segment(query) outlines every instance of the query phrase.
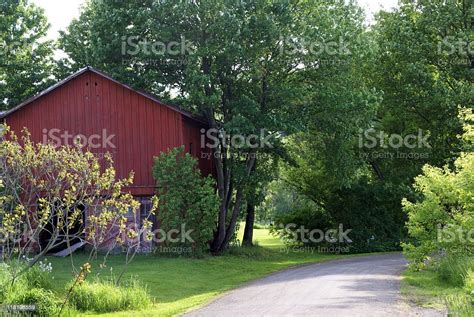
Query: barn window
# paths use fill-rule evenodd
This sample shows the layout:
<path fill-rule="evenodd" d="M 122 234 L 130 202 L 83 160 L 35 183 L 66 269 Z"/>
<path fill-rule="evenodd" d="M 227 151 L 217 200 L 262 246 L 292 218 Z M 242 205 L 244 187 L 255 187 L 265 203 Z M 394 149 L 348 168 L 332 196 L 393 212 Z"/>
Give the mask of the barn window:
<path fill-rule="evenodd" d="M 189 154 L 191 154 L 192 156 L 193 152 L 193 143 L 191 143 L 193 142 L 189 143 Z"/>

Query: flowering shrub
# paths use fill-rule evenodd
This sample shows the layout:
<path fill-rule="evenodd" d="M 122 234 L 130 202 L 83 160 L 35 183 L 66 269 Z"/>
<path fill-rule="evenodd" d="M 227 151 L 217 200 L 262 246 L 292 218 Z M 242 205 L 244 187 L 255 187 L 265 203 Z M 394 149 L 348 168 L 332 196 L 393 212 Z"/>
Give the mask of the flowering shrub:
<path fill-rule="evenodd" d="M 130 194 L 124 193 L 123 188 L 133 183 L 133 173 L 128 178 L 116 180 L 116 175 L 111 156 L 107 154 L 101 163 L 91 152 L 82 150 L 80 145 L 55 147 L 51 144 L 34 143 L 30 138 L 29 132 L 25 130 L 20 138 L 6 128 L 0 146 L 0 237 L 6 238 L 0 244 L 3 248 L 3 260 L 8 263 L 28 254 L 35 254 L 26 262 L 27 266 L 12 266 L 12 278 L 15 279 L 37 263 L 44 255 L 60 245 L 72 245 L 75 241 L 82 240 L 87 242 L 93 255 L 108 238 L 116 236 L 118 245 L 125 242 L 119 237 L 129 235 L 131 229 L 126 227 L 126 215 L 129 210 L 136 210 L 140 205 Z M 83 214 L 87 207 L 87 229 L 83 224 Z M 47 232 L 49 238 L 42 243 L 40 237 Z M 49 265 L 41 262 L 40 269 L 49 270 Z"/>

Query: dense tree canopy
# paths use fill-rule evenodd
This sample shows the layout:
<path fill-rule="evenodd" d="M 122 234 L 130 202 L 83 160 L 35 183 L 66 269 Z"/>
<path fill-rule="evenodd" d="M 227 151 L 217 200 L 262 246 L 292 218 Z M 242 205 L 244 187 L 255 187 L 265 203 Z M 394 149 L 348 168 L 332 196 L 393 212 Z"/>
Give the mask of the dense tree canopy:
<path fill-rule="evenodd" d="M 45 16 L 43 10 L 25 0 L 4 0 L 0 4 L 0 109 L 7 109 L 16 105 L 20 102 L 40 91 L 50 84 L 53 66 L 53 57 L 52 42 L 44 39 L 49 26 Z"/>
<path fill-rule="evenodd" d="M 358 250 L 370 249 L 366 242 L 369 238 L 384 240 L 392 249 L 403 238 L 405 217 L 402 211 L 401 198 L 414 196 L 410 186 L 426 162 L 437 167 L 453 163 L 461 151 L 459 109 L 472 107 L 474 95 L 472 64 L 472 18 L 474 14 L 471 1 L 402 0 L 398 9 L 379 13 L 373 26 L 366 26 L 364 13 L 355 1 L 264 0 L 250 1 L 137 1 L 89 0 L 80 14 L 61 35 L 57 45 L 68 55 L 51 70 L 51 43 L 41 40 L 48 27 L 42 11 L 24 1 L 8 1 L 3 3 L 0 35 L 7 49 L 0 59 L 0 81 L 3 103 L 10 106 L 41 88 L 49 74 L 61 78 L 89 64 L 136 88 L 150 92 L 180 105 L 205 119 L 215 137 L 217 193 L 220 202 L 211 250 L 220 254 L 235 237 L 235 230 L 246 206 L 248 223 L 254 220 L 255 206 L 264 201 L 284 201 L 288 222 L 293 208 L 298 219 L 306 210 L 311 217 L 324 217 L 328 224 L 344 222 L 360 232 Z M 239 136 L 249 141 L 242 145 L 228 142 L 231 136 Z M 290 193 L 296 193 L 303 202 L 291 202 Z M 266 191 L 267 184 L 276 179 L 271 191 Z"/>

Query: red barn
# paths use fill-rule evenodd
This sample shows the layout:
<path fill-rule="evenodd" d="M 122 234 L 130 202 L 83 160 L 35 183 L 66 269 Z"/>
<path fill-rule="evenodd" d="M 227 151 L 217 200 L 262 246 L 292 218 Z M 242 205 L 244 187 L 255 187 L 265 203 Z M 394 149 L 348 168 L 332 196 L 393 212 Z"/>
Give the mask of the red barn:
<path fill-rule="evenodd" d="M 184 146 L 186 151 L 198 158 L 201 171 L 206 175 L 212 173 L 212 161 L 207 151 L 200 146 L 201 130 L 207 126 L 204 121 L 177 107 L 166 104 L 152 96 L 135 90 L 90 67 L 86 67 L 32 98 L 10 110 L 0 116 L 18 135 L 25 126 L 31 134 L 31 139 L 36 142 L 55 142 L 60 145 L 71 144 L 75 138 L 79 137 L 85 141 L 92 152 L 98 155 L 108 152 L 112 154 L 118 178 L 123 178 L 128 176 L 131 171 L 135 172 L 134 184 L 126 189 L 146 205 L 150 204 L 148 198 L 155 193 L 156 184 L 152 176 L 153 157 L 171 148 Z"/>

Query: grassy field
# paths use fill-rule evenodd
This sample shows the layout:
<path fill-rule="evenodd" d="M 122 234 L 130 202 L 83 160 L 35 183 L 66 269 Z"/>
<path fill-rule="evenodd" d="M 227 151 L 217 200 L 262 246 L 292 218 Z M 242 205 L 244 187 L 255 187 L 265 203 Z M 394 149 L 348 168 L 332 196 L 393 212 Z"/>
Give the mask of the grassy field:
<path fill-rule="evenodd" d="M 169 316 L 180 313 L 205 303 L 226 291 L 252 280 L 293 265 L 311 263 L 343 257 L 343 255 L 320 254 L 308 252 L 287 252 L 279 239 L 270 235 L 267 229 L 255 229 L 254 234 L 258 246 L 250 248 L 233 248 L 225 255 L 216 257 L 208 256 L 201 259 L 183 258 L 170 258 L 161 256 L 147 255 L 138 256 L 129 267 L 126 278 L 138 279 L 147 287 L 155 302 L 150 309 L 142 311 L 116 313 L 108 315 L 121 316 Z M 64 294 L 66 284 L 72 279 L 70 258 L 48 258 L 53 264 L 54 287 L 57 294 Z M 111 256 L 106 268 L 100 268 L 99 262 L 92 262 L 91 280 L 94 276 L 108 277 L 119 272 L 123 265 L 124 260 L 122 256 Z M 86 255 L 74 254 L 74 261 L 76 266 L 86 262 Z"/>

